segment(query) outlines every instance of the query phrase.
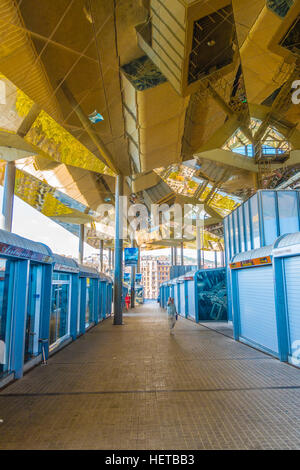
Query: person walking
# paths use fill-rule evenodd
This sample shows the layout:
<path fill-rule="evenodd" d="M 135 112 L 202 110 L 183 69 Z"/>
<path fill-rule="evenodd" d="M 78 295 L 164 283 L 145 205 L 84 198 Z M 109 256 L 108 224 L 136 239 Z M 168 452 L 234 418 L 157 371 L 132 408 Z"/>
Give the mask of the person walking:
<path fill-rule="evenodd" d="M 130 304 L 130 300 L 131 300 L 129 295 L 128 292 L 125 298 L 125 302 L 127 310 L 128 312 Z"/>
<path fill-rule="evenodd" d="M 169 297 L 167 305 L 168 322 L 169 324 L 170 334 L 173 334 L 173 330 L 175 326 L 177 318 L 177 314 L 176 309 L 173 298 Z"/>

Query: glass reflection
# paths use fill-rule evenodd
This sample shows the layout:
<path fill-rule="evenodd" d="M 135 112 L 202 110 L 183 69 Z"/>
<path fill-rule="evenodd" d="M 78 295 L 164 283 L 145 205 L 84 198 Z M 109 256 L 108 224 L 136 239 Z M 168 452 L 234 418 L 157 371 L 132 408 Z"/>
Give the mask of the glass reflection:
<path fill-rule="evenodd" d="M 31 264 L 30 268 L 27 310 L 26 320 L 25 341 L 24 360 L 27 361 L 34 356 L 38 354 L 39 346 L 38 340 L 39 338 L 39 324 L 40 320 L 41 298 L 42 272 L 42 267 L 37 265 Z"/>
<path fill-rule="evenodd" d="M 13 264 L 10 260 L 0 259 L 0 376 L 4 375 L 5 373 L 9 371 L 10 349 L 11 315 L 11 310 L 13 291 Z"/>
<path fill-rule="evenodd" d="M 227 321 L 227 299 L 226 280 L 225 269 L 216 269 L 212 270 L 206 269 L 208 270 L 202 270 L 197 273 L 196 285 L 199 317 L 200 321 L 206 320 L 209 321 Z"/>
<path fill-rule="evenodd" d="M 50 346 L 56 342 L 69 334 L 70 291 L 70 275 L 63 275 L 55 273 L 56 280 L 53 280 L 52 291 L 51 307 L 50 326 Z M 57 280 L 57 278 L 61 278 L 65 280 Z"/>
<path fill-rule="evenodd" d="M 93 287 L 93 283 L 91 279 L 90 278 L 86 278 L 86 313 L 85 317 L 86 321 L 86 329 L 93 321 L 93 304 L 94 298 Z"/>

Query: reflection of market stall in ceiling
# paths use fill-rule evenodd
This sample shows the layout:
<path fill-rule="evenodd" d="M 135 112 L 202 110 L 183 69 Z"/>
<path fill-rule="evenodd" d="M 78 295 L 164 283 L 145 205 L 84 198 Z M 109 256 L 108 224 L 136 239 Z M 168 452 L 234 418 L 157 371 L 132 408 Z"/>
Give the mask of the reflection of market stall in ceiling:
<path fill-rule="evenodd" d="M 100 2 L 79 0 L 75 2 L 40 2 L 38 10 L 34 0 L 16 3 L 12 0 L 0 0 L 0 33 L 5 45 L 0 52 L 0 79 L 6 91 L 6 99 L 0 103 L 0 159 L 16 160 L 18 169 L 61 193 L 56 202 L 53 192 L 46 192 L 44 212 L 48 214 L 72 209 L 72 213 L 58 215 L 73 231 L 72 221 L 85 211 L 94 219 L 88 229 L 90 243 L 98 243 L 97 235 L 103 230 L 95 214 L 100 203 L 114 200 L 114 174 L 116 169 L 126 176 L 125 193 L 132 201 L 146 204 L 149 210 L 153 203 L 203 204 L 207 215 L 205 230 L 219 237 L 222 218 L 259 188 L 273 188 L 297 185 L 300 161 L 300 108 L 291 101 L 291 85 L 300 75 L 298 46 L 300 3 L 292 0 L 265 1 L 213 0 L 209 2 L 174 0 L 157 9 L 157 0 L 146 2 Z M 83 207 L 63 202 L 61 194 L 71 198 Z M 104 118 L 96 122 L 87 118 L 98 114 Z"/>

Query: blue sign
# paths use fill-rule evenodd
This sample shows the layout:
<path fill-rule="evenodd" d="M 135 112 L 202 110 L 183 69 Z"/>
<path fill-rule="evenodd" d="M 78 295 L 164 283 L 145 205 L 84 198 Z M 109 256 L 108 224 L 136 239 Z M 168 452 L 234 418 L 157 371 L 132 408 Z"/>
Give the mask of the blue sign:
<path fill-rule="evenodd" d="M 135 282 L 140 283 L 142 279 L 142 274 L 140 273 L 136 273 L 136 275 Z"/>
<path fill-rule="evenodd" d="M 130 281 L 130 277 L 131 277 L 130 273 L 124 272 L 123 274 L 123 278 L 124 282 L 128 282 Z"/>
<path fill-rule="evenodd" d="M 96 111 L 93 112 L 93 113 L 88 116 L 90 121 L 95 124 L 95 123 L 103 121 L 104 119 L 102 115 Z"/>
<path fill-rule="evenodd" d="M 136 266 L 138 263 L 138 259 L 139 249 L 137 248 L 125 248 L 124 251 L 125 262 L 125 266 Z"/>

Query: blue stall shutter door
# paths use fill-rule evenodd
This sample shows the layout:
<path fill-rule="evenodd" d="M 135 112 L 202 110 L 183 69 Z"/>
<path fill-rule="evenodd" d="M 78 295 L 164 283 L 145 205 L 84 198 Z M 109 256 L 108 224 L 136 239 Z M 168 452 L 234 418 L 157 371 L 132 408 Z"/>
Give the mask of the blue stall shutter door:
<path fill-rule="evenodd" d="M 300 256 L 285 259 L 284 263 L 285 273 L 286 290 L 287 304 L 287 316 L 289 336 L 289 353 L 291 356 L 293 352 L 293 348 L 292 346 L 294 341 L 300 340 L 300 305 L 299 301 L 300 297 Z M 299 349 L 299 346 L 296 346 L 295 349 Z"/>
<path fill-rule="evenodd" d="M 276 320 L 273 275 L 272 266 L 266 266 L 257 268 L 241 269 L 238 273 L 239 304 L 240 312 L 240 336 L 245 339 L 258 344 L 263 348 L 265 348 L 274 353 L 278 353 L 277 331 Z"/>

